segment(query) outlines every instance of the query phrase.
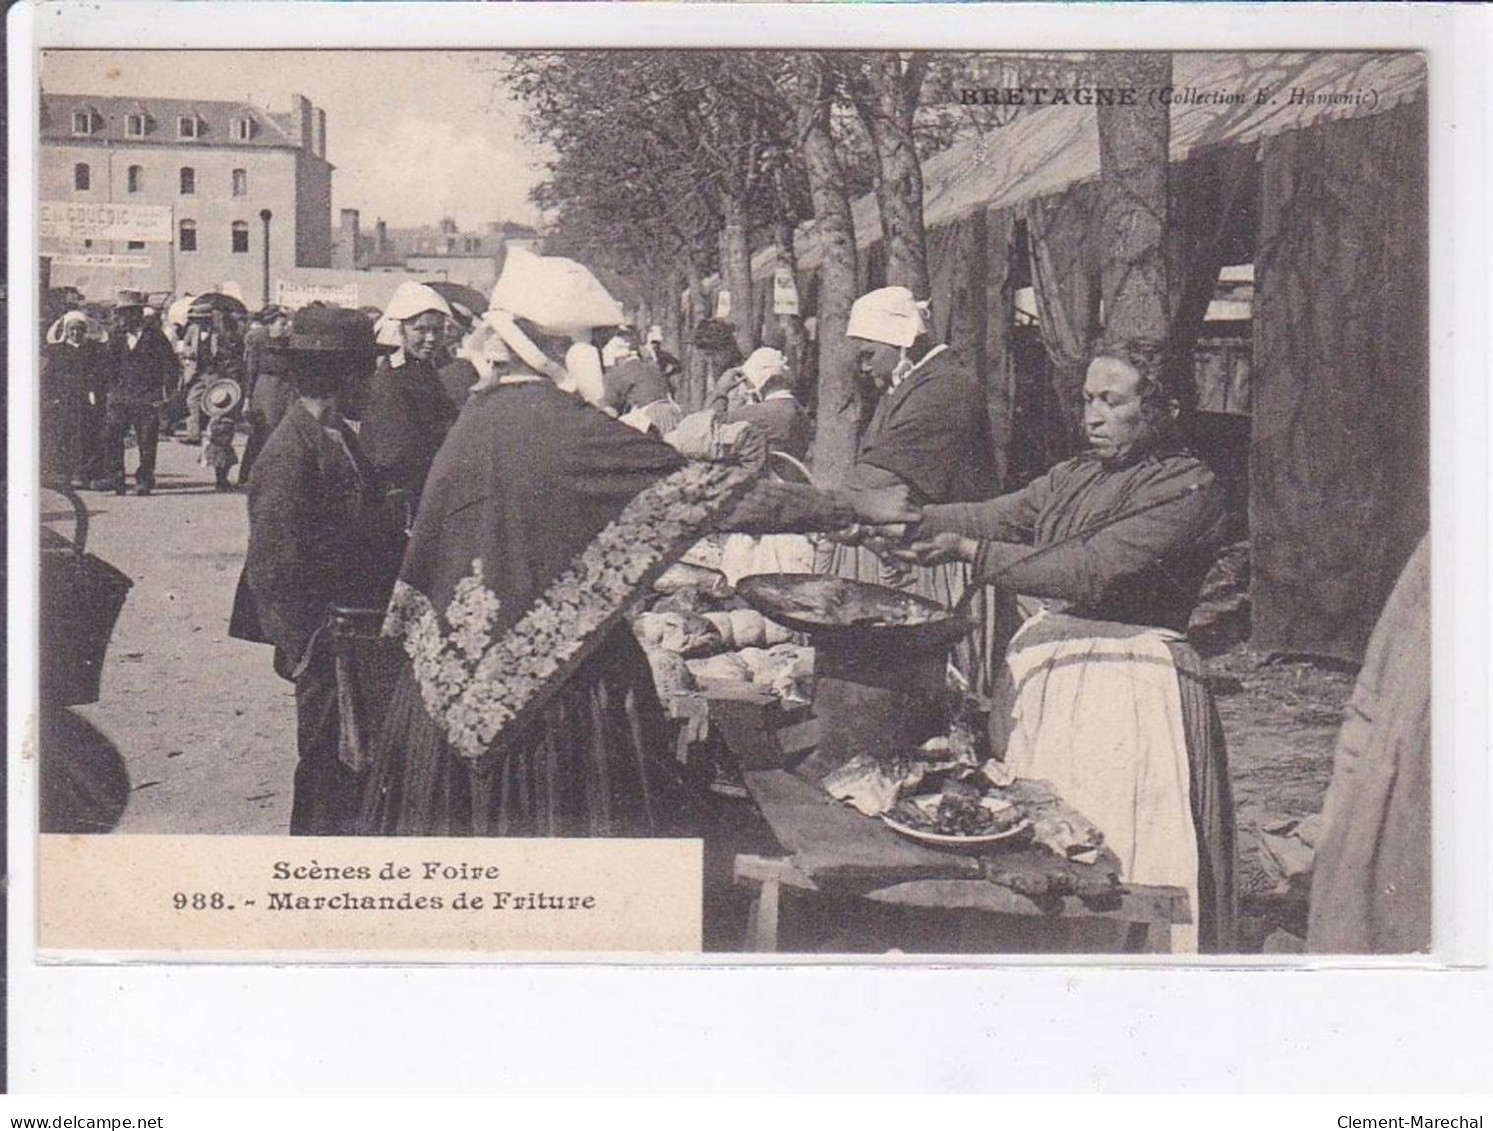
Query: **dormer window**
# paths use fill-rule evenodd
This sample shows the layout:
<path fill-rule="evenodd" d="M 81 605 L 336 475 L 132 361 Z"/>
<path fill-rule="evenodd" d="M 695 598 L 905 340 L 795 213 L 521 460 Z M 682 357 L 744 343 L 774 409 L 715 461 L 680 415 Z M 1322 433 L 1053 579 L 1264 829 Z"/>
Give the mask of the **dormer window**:
<path fill-rule="evenodd" d="M 72 123 L 73 133 L 79 135 L 91 135 L 94 131 L 94 116 L 90 110 L 78 110 L 73 112 Z"/>
<path fill-rule="evenodd" d="M 194 139 L 201 136 L 201 122 L 196 116 L 181 116 L 177 118 L 178 138 Z"/>
<path fill-rule="evenodd" d="M 253 130 L 252 120 L 247 118 L 237 118 L 232 120 L 231 127 L 231 137 L 237 141 L 247 141 L 251 139 Z"/>
<path fill-rule="evenodd" d="M 145 133 L 145 114 L 128 114 L 126 118 L 126 135 L 130 137 L 143 137 Z"/>

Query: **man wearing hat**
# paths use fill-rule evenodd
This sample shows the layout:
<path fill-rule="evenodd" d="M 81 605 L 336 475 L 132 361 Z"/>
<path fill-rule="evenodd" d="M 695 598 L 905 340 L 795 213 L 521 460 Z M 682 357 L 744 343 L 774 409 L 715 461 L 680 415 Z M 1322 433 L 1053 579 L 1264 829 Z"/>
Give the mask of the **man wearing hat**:
<path fill-rule="evenodd" d="M 379 476 L 336 405 L 338 392 L 373 370 L 377 351 L 372 328 L 359 312 L 311 306 L 296 314 L 278 347 L 286 364 L 281 369 L 299 394 L 260 453 L 249 484 L 250 538 L 229 634 L 275 645 L 275 671 L 295 684 L 298 756 L 290 830 L 293 835 L 337 835 L 351 833 L 358 803 L 360 758 L 375 727 L 383 669 L 375 642 L 353 648 L 341 628 L 361 618 L 339 610 L 369 610 L 361 617 L 377 624 L 389 599 L 403 552 L 402 528 L 388 514 Z"/>
<path fill-rule="evenodd" d="M 106 458 L 115 493 L 123 495 L 126 488 L 124 442 L 127 431 L 135 430 L 139 459 L 136 474 L 136 494 L 149 495 L 155 484 L 156 449 L 159 433 L 159 407 L 169 399 L 177 384 L 179 369 L 175 353 L 161 329 L 147 325 L 144 315 L 145 295 L 129 291 L 121 292 L 115 309 L 116 329 L 109 342 L 110 383 L 107 394 L 106 424 Z"/>
<path fill-rule="evenodd" d="M 458 412 L 440 381 L 439 368 L 446 361 L 444 349 L 448 321 L 454 317 L 450 306 L 438 292 L 423 283 L 405 282 L 397 289 L 383 315 L 384 329 L 397 331 L 399 346 L 387 357 L 380 360 L 370 386 L 360 433 L 370 458 L 391 491 L 403 492 L 412 513 L 433 460 Z"/>

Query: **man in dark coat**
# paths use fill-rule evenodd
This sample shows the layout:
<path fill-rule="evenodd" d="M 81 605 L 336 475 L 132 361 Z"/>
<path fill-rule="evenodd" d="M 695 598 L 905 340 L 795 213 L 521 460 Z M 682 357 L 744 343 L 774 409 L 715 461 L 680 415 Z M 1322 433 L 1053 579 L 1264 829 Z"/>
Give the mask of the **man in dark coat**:
<path fill-rule="evenodd" d="M 108 469 L 116 495 L 126 493 L 124 442 L 127 431 L 135 430 L 139 459 L 136 474 L 136 494 L 149 495 L 155 484 L 156 449 L 159 435 L 159 407 L 169 399 L 178 384 L 179 366 L 173 348 L 159 327 L 148 325 L 144 317 L 144 296 L 134 292 L 122 292 L 116 309 L 117 327 L 109 342 L 110 382 L 107 395 L 106 437 Z"/>
<path fill-rule="evenodd" d="M 230 634 L 275 645 L 275 671 L 296 685 L 298 756 L 290 830 L 293 835 L 342 835 L 352 832 L 360 785 L 356 770 L 363 743 L 375 728 L 382 679 L 390 676 L 375 640 L 358 647 L 341 630 L 359 618 L 328 610 L 370 610 L 364 617 L 376 626 L 389 599 L 403 550 L 402 530 L 387 513 L 381 484 L 357 437 L 334 406 L 338 389 L 373 366 L 375 351 L 371 327 L 358 312 L 310 307 L 297 315 L 283 341 L 289 376 L 300 393 L 260 453 L 249 484 L 250 540 Z"/>

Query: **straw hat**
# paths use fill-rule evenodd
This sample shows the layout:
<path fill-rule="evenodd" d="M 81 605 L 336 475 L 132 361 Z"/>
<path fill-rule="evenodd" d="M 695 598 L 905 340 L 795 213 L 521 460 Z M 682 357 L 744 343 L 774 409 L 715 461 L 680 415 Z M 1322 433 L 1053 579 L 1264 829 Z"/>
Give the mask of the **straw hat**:
<path fill-rule="evenodd" d="M 235 379 L 220 376 L 209 383 L 202 397 L 202 403 L 205 411 L 211 416 L 217 417 L 231 413 L 242 403 L 243 397 L 242 387 Z"/>

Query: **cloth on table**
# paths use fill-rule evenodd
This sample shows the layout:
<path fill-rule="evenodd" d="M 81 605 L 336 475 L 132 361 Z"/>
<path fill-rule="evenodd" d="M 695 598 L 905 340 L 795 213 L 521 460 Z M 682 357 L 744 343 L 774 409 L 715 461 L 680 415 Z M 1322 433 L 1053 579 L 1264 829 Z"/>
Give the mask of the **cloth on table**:
<path fill-rule="evenodd" d="M 722 571 L 728 583 L 734 587 L 743 577 L 774 573 L 813 573 L 815 564 L 815 545 L 807 536 L 790 534 L 753 536 L 733 533 L 727 537 L 722 558 Z"/>

